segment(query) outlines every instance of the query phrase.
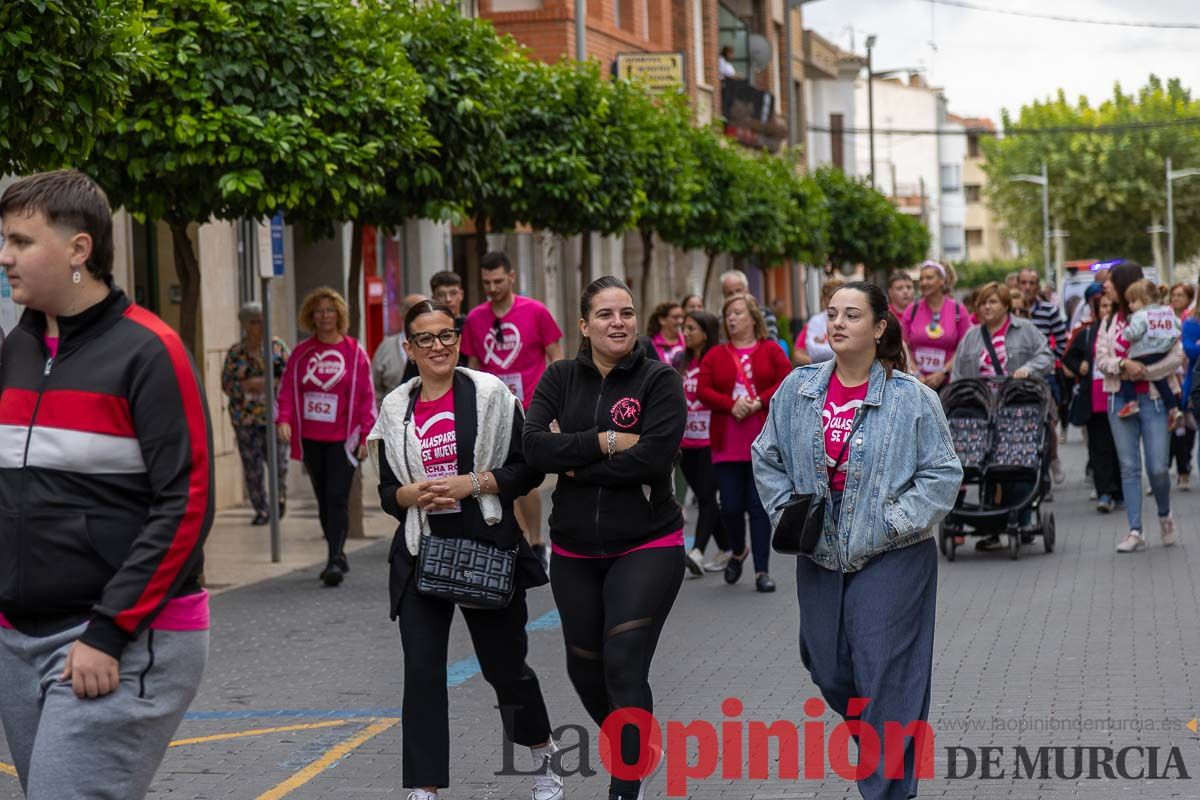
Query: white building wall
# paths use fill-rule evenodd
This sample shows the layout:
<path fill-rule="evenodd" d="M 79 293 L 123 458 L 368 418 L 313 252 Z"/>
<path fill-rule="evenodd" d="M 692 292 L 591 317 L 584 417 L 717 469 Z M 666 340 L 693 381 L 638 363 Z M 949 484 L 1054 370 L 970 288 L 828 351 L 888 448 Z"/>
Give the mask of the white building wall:
<path fill-rule="evenodd" d="M 848 70 L 839 80 L 817 79 L 804 81 L 804 107 L 808 123 L 807 152 L 807 162 L 810 170 L 833 163 L 833 138 L 829 131 L 831 114 L 842 114 L 844 128 L 867 128 L 865 111 L 861 123 L 857 115 L 856 88 L 856 74 Z M 862 135 L 846 132 L 843 139 L 844 169 L 847 174 L 858 175 L 859 171 L 856 142 Z"/>
<path fill-rule="evenodd" d="M 965 128 L 961 123 L 945 121 L 940 125 L 944 135 L 938 136 L 940 166 L 941 170 L 940 192 L 941 198 L 942 229 L 940 258 L 945 261 L 957 261 L 966 259 L 965 231 L 967 216 L 967 209 L 963 184 L 963 175 L 967 152 Z"/>

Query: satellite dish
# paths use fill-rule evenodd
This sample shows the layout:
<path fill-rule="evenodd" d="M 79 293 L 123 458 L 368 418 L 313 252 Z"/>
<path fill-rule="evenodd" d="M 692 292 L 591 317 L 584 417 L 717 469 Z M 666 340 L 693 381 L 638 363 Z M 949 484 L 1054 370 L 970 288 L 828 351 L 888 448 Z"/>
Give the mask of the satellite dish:
<path fill-rule="evenodd" d="M 748 36 L 748 52 L 751 69 L 755 72 L 762 70 L 771 63 L 773 52 L 770 42 L 761 34 L 754 33 Z"/>

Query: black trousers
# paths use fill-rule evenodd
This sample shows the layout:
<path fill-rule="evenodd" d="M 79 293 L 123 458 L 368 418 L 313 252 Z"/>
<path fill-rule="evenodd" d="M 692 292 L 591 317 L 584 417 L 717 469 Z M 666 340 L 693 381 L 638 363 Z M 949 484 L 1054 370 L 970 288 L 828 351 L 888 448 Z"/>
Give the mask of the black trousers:
<path fill-rule="evenodd" d="M 567 673 L 588 714 L 600 726 L 613 710 L 631 707 L 653 712 L 653 695 L 647 678 L 661 631 L 682 583 L 684 566 L 679 547 L 666 547 L 639 550 L 613 558 L 577 558 L 552 555 L 551 584 L 561 619 L 567 654 Z M 625 765 L 637 764 L 641 743 L 637 729 L 630 725 L 622 730 L 620 748 Z M 636 797 L 641 781 L 612 778 L 609 787 L 623 796 Z"/>
<path fill-rule="evenodd" d="M 1190 475 L 1192 455 L 1196 439 L 1196 430 L 1186 427 L 1181 431 L 1173 431 L 1171 435 L 1170 456 L 1171 460 L 1175 465 L 1178 475 Z"/>
<path fill-rule="evenodd" d="M 456 606 L 447 601 L 418 594 L 411 579 L 399 607 L 399 625 L 404 655 L 404 679 L 402 721 L 402 783 L 407 788 L 434 786 L 445 789 L 449 784 L 449 709 L 447 679 L 448 638 Z M 462 609 L 482 675 L 495 691 L 506 738 L 516 744 L 532 747 L 546 743 L 551 737 L 550 722 L 536 673 L 526 663 L 528 640 L 525 628 L 528 617 L 524 589 L 518 587 L 509 605 L 499 610 Z"/>
<path fill-rule="evenodd" d="M 1094 487 L 1098 496 L 1107 496 L 1116 501 L 1123 501 L 1123 495 L 1118 457 L 1107 413 L 1099 412 L 1091 414 L 1086 425 L 1088 458 L 1093 474 Z"/>
<path fill-rule="evenodd" d="M 695 534 L 694 547 L 703 553 L 711 537 L 720 552 L 730 549 L 725 535 L 718 501 L 716 477 L 713 465 L 711 447 L 702 448 L 681 448 L 680 466 L 687 482 L 696 496 L 699 507 L 699 511 Z"/>
<path fill-rule="evenodd" d="M 343 442 L 326 442 L 304 439 L 302 443 L 303 462 L 308 472 L 318 505 L 319 518 L 328 549 L 328 561 L 342 554 L 348 532 L 349 518 L 349 496 L 355 469 L 348 461 Z"/>

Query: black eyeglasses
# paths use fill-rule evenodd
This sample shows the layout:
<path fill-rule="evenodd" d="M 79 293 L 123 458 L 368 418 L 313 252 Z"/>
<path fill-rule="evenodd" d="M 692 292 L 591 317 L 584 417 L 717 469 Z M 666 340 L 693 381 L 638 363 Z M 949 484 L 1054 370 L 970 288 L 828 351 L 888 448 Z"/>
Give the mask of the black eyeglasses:
<path fill-rule="evenodd" d="M 460 338 L 460 332 L 454 329 L 444 329 L 436 334 L 424 332 L 413 334 L 409 339 L 415 346 L 421 349 L 431 349 L 434 345 L 435 340 L 439 342 L 445 347 L 449 348 L 457 344 Z"/>
<path fill-rule="evenodd" d="M 492 329 L 496 342 L 503 344 L 504 342 L 504 332 L 500 318 L 494 318 Z"/>

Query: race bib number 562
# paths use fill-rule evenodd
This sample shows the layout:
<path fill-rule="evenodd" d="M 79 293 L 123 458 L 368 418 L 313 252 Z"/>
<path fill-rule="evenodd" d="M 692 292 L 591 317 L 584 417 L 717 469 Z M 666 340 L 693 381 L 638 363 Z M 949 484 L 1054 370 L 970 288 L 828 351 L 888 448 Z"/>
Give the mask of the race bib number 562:
<path fill-rule="evenodd" d="M 303 396 L 303 419 L 310 421 L 332 423 L 336 421 L 338 408 L 339 398 L 336 394 L 313 392 L 306 392 Z"/>

